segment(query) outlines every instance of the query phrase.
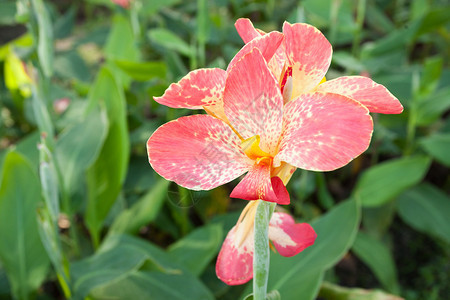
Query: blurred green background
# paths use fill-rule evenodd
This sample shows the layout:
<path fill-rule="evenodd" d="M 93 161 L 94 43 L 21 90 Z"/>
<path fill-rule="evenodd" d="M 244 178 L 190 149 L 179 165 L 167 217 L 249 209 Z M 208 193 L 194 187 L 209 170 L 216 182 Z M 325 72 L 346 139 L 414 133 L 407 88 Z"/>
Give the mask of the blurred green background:
<path fill-rule="evenodd" d="M 293 258 L 284 258 L 272 252 L 269 290 L 277 290 L 283 299 L 448 299 L 450 292 L 450 172 L 450 4 L 444 0 L 337 0 L 273 1 L 217 0 L 213 1 L 133 0 L 123 7 L 108 0 L 60 1 L 29 0 L 0 0 L 0 299 L 241 299 L 251 292 L 250 285 L 228 287 L 215 277 L 215 259 L 227 232 L 235 223 L 246 201 L 227 197 L 236 182 L 205 192 L 192 192 L 161 179 L 148 164 L 145 145 L 147 139 L 158 126 L 179 116 L 203 112 L 169 108 L 158 104 L 152 99 L 193 69 L 204 67 L 224 67 L 243 45 L 234 27 L 236 18 L 247 17 L 264 31 L 281 30 L 284 21 L 309 23 L 319 28 L 333 44 L 333 60 L 326 79 L 346 75 L 365 75 L 386 86 L 402 103 L 406 110 L 400 115 L 373 115 L 375 130 L 370 148 L 346 167 L 330 173 L 318 173 L 298 170 L 290 182 L 291 205 L 282 207 L 300 221 L 311 222 L 318 235 L 315 245 Z"/>

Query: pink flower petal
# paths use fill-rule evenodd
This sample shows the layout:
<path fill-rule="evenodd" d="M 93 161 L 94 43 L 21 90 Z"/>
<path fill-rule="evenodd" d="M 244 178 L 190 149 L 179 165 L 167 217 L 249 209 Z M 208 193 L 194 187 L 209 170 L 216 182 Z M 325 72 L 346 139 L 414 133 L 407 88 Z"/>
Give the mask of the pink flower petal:
<path fill-rule="evenodd" d="M 283 99 L 277 81 L 269 70 L 266 62 L 260 51 L 255 48 L 239 60 L 229 72 L 225 85 L 224 96 L 224 111 L 230 123 L 243 139 L 246 139 L 256 135 L 260 135 L 261 141 L 260 146 L 262 150 L 272 155 L 276 153 L 279 135 L 281 131 L 283 108 Z"/>
<path fill-rule="evenodd" d="M 269 62 L 274 55 L 284 38 L 283 34 L 279 32 L 274 31 L 262 36 L 256 37 L 244 46 L 235 56 L 228 65 L 227 70 L 228 71 L 233 67 L 235 63 L 241 59 L 244 56 L 253 50 L 253 48 L 258 48 L 261 52 L 266 62 Z"/>
<path fill-rule="evenodd" d="M 236 226 L 234 226 L 229 232 L 223 244 L 218 256 L 216 264 L 216 273 L 219 279 L 229 285 L 239 285 L 248 282 L 253 276 L 253 264 L 254 242 L 253 225 L 250 229 L 251 232 L 246 235 L 242 242 L 241 238 L 237 239 Z"/>
<path fill-rule="evenodd" d="M 240 149 L 240 140 L 228 125 L 222 121 L 207 115 L 195 115 L 180 118 L 167 123 L 158 128 L 148 140 L 147 147 L 150 163 L 156 172 L 168 180 L 173 181 L 184 187 L 195 190 L 209 190 L 233 180 L 247 171 L 252 162 Z"/>
<path fill-rule="evenodd" d="M 242 39 L 246 44 L 251 41 L 251 40 L 264 34 L 264 33 L 255 29 L 250 19 L 244 18 L 239 18 L 235 23 L 235 27 L 238 32 L 238 33 Z"/>
<path fill-rule="evenodd" d="M 337 94 L 318 92 L 305 94 L 285 105 L 284 125 L 279 148 L 279 153 L 274 159 L 274 166 L 278 166 L 283 161 L 299 168 L 316 171 L 330 171 L 345 165 L 368 148 L 373 128 L 372 120 L 366 107 L 353 99 Z"/>
<path fill-rule="evenodd" d="M 279 177 L 270 177 L 271 167 L 263 163 L 257 164 L 255 163 L 248 173 L 233 190 L 229 197 L 247 200 L 256 200 L 260 199 L 265 201 L 274 202 L 282 205 L 286 205 L 290 203 L 290 197 L 282 181 Z"/>
<path fill-rule="evenodd" d="M 278 252 L 283 256 L 288 257 L 296 255 L 308 247 L 314 244 L 314 242 L 317 236 L 313 228 L 309 224 L 305 223 L 296 224 L 292 216 L 286 213 L 276 212 L 272 215 L 269 226 L 269 238 L 273 243 Z"/>
<path fill-rule="evenodd" d="M 154 97 L 154 100 L 161 104 L 174 108 L 202 109 L 205 106 L 222 105 L 222 98 L 226 75 L 226 71 L 216 68 L 212 68 L 210 69 L 199 69 L 190 72 L 177 83 L 172 83 L 162 97 Z"/>
<path fill-rule="evenodd" d="M 378 84 L 369 78 L 361 76 L 346 76 L 331 80 L 319 85 L 316 90 L 320 91 L 334 93 L 344 95 L 353 99 L 361 103 L 368 108 L 370 112 L 390 114 L 398 114 L 403 111 L 403 107 L 397 98 L 390 93 L 383 85 Z"/>
<path fill-rule="evenodd" d="M 286 54 L 288 60 L 293 70 L 293 88 L 292 99 L 302 94 L 310 91 L 317 86 L 325 75 L 329 67 L 331 61 L 332 51 L 331 45 L 322 33 L 316 28 L 310 25 L 301 23 L 291 24 L 285 22 L 283 28 L 283 32 L 285 36 Z"/>

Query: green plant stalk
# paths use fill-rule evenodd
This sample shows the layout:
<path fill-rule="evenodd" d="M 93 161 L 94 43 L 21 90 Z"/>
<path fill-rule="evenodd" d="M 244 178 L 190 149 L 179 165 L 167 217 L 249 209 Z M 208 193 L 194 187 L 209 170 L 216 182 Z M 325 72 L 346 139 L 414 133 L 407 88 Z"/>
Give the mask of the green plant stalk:
<path fill-rule="evenodd" d="M 270 262 L 269 242 L 268 233 L 269 222 L 276 205 L 276 204 L 260 200 L 256 200 L 259 202 L 256 211 L 254 223 L 254 246 L 253 269 L 253 300 L 265 300 L 267 296 L 267 285 L 269 272 Z"/>
<path fill-rule="evenodd" d="M 360 47 L 362 32 L 363 25 L 365 17 L 366 5 L 366 0 L 359 0 L 358 3 L 357 9 L 356 22 L 357 28 L 354 36 L 352 48 L 352 53 L 354 57 L 358 57 L 359 58 Z"/>
<path fill-rule="evenodd" d="M 342 0 L 333 0 L 331 5 L 330 14 L 330 30 L 329 34 L 330 38 L 330 43 L 333 44 L 335 43 L 337 37 L 338 19 L 338 14 L 341 3 Z"/>
<path fill-rule="evenodd" d="M 416 70 L 412 75 L 412 92 L 413 96 L 409 110 L 407 125 L 407 129 L 406 146 L 404 151 L 404 155 L 407 156 L 411 155 L 413 151 L 416 128 L 417 118 L 417 104 L 419 95 L 420 83 L 420 75 Z"/>

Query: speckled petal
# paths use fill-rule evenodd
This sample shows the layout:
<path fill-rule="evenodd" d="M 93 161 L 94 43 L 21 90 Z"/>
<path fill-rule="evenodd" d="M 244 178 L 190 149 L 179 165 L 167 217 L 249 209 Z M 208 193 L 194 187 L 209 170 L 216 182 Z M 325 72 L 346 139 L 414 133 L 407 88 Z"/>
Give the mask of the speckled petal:
<path fill-rule="evenodd" d="M 237 226 L 234 226 L 229 232 L 223 244 L 218 256 L 216 264 L 216 273 L 219 279 L 229 285 L 239 285 L 248 282 L 253 276 L 253 264 L 254 240 L 253 225 L 250 229 L 250 232 L 246 234 L 243 240 L 239 241 L 236 237 Z"/>
<path fill-rule="evenodd" d="M 209 190 L 233 180 L 247 171 L 252 162 L 240 149 L 240 140 L 232 130 L 222 121 L 207 115 L 194 115 L 180 118 L 167 123 L 158 128 L 149 139 L 147 143 L 147 149 L 150 163 L 156 172 L 168 180 L 175 181 L 178 185 L 195 190 Z"/>
<path fill-rule="evenodd" d="M 239 60 L 229 72 L 225 85 L 224 96 L 224 110 L 227 117 L 231 124 L 245 140 L 255 135 L 259 135 L 261 138 L 260 148 L 271 155 L 275 155 L 282 124 L 283 100 L 277 81 L 269 70 L 266 62 L 260 51 L 255 48 Z"/>
<path fill-rule="evenodd" d="M 353 99 L 361 103 L 368 108 L 370 112 L 389 114 L 398 114 L 403 111 L 403 107 L 397 98 L 390 93 L 387 88 L 380 84 L 378 84 L 369 78 L 361 76 L 346 76 L 324 82 L 317 87 L 317 91 L 329 92 L 344 95 Z"/>
<path fill-rule="evenodd" d="M 286 213 L 276 212 L 272 215 L 269 226 L 269 238 L 273 243 L 280 255 L 287 257 L 295 256 L 306 248 L 314 244 L 317 235 L 312 227 L 307 223 L 300 223 L 296 224 L 292 216 Z"/>
<path fill-rule="evenodd" d="M 226 71 L 218 68 L 205 68 L 192 71 L 185 76 L 177 83 L 172 83 L 162 97 L 154 97 L 154 100 L 161 104 L 174 108 L 202 109 L 205 105 L 206 107 L 218 105 L 222 106 L 222 99 L 226 76 Z"/>
<path fill-rule="evenodd" d="M 235 63 L 248 53 L 251 52 L 253 48 L 258 48 L 262 54 L 267 63 L 269 62 L 274 55 L 284 38 L 283 34 L 279 32 L 274 31 L 265 35 L 257 37 L 252 40 L 243 47 L 235 56 L 228 65 L 227 70 L 228 72 L 235 64 Z"/>
<path fill-rule="evenodd" d="M 263 163 L 255 164 L 253 166 L 246 175 L 233 190 L 229 197 L 247 200 L 256 200 L 260 199 L 265 201 L 274 202 L 282 205 L 286 205 L 290 203 L 290 197 L 282 181 L 279 177 L 270 177 L 271 167 Z"/>
<path fill-rule="evenodd" d="M 255 38 L 260 36 L 264 34 L 265 33 L 257 29 L 255 29 L 250 19 L 244 18 L 239 18 L 235 23 L 235 27 L 238 33 L 244 42 L 244 43 L 248 43 L 249 42 Z"/>
<path fill-rule="evenodd" d="M 299 168 L 316 171 L 330 171 L 344 166 L 367 149 L 369 145 L 373 128 L 373 124 L 367 108 L 355 100 L 338 94 L 316 92 L 302 95 L 285 105 L 285 110 L 283 128 L 280 144 L 280 151 L 274 159 L 274 165 L 278 166 L 282 160 Z"/>
<path fill-rule="evenodd" d="M 286 52 L 287 59 L 292 67 L 293 75 L 293 88 L 292 99 L 302 94 L 310 91 L 317 86 L 325 75 L 331 62 L 332 53 L 332 49 L 331 45 L 322 33 L 316 27 L 304 23 L 290 24 L 285 22 L 283 28 L 283 32 L 285 36 Z"/>

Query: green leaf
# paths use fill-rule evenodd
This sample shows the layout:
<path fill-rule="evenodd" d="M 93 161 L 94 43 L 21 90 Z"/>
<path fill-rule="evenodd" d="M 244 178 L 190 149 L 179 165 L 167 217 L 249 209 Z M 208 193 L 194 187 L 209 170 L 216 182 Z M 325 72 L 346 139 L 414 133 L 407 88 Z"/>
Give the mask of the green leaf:
<path fill-rule="evenodd" d="M 422 139 L 421 138 L 420 143 L 426 151 L 434 158 L 438 161 L 445 165 L 450 167 L 450 157 L 449 153 L 450 145 L 450 134 L 440 134 L 438 133 Z"/>
<path fill-rule="evenodd" d="M 428 184 L 422 184 L 405 192 L 398 197 L 397 206 L 398 204 L 398 212 L 403 221 L 418 231 L 422 232 L 443 240 L 450 244 L 450 222 L 448 217 L 450 214 L 450 198 L 440 190 L 432 185 Z"/>
<path fill-rule="evenodd" d="M 58 165 L 62 172 L 64 183 L 64 188 L 70 193 L 75 192 L 80 183 L 84 171 L 92 164 L 98 156 L 106 136 L 108 123 L 104 112 L 98 110 L 94 110 L 76 124 L 64 131 L 58 138 L 55 149 L 55 155 Z"/>
<path fill-rule="evenodd" d="M 154 0 L 150 1 L 143 1 L 142 3 L 142 7 L 140 11 L 142 13 L 146 15 L 147 17 L 152 15 L 156 13 L 161 9 L 165 7 L 169 7 L 179 3 L 182 1 L 180 0 Z"/>
<path fill-rule="evenodd" d="M 31 0 L 35 16 L 37 18 L 38 28 L 38 43 L 37 48 L 39 60 L 44 73 L 46 77 L 50 77 L 53 72 L 53 57 L 54 53 L 53 48 L 53 31 L 49 14 L 44 4 L 43 0 Z"/>
<path fill-rule="evenodd" d="M 404 300 L 403 298 L 392 295 L 379 290 L 368 290 L 357 288 L 347 288 L 336 285 L 328 282 L 324 282 L 321 287 L 319 295 L 321 299 L 325 299 L 342 300 L 346 299 L 357 300 Z"/>
<path fill-rule="evenodd" d="M 121 299 L 213 299 L 212 295 L 198 279 L 175 262 L 171 257 L 155 246 L 143 240 L 134 237 L 123 235 L 116 235 L 108 237 L 95 255 L 74 264 L 72 269 L 75 282 L 74 286 L 75 294 L 74 299 L 81 299 L 89 294 L 96 299 L 116 298 Z"/>
<path fill-rule="evenodd" d="M 277 290 L 280 292 L 282 299 L 297 299 L 298 295 L 302 295 L 302 300 L 314 299 L 319 289 L 325 270 L 331 267 L 335 264 L 342 258 L 352 245 L 357 232 L 360 220 L 360 206 L 356 200 L 348 200 L 336 206 L 326 214 L 316 221 L 311 224 L 317 234 L 317 238 L 315 244 L 306 249 L 301 253 L 293 257 L 288 258 L 277 255 L 272 255 L 271 260 L 268 290 Z"/>
<path fill-rule="evenodd" d="M 141 227 L 152 222 L 158 215 L 167 196 L 168 187 L 170 182 L 164 179 L 162 179 L 153 187 L 130 208 L 122 212 L 114 221 L 108 233 L 108 234 L 117 233 L 128 233 L 133 234 L 138 232 Z"/>
<path fill-rule="evenodd" d="M 192 49 L 190 45 L 176 35 L 170 31 L 166 29 L 162 28 L 156 28 L 158 29 L 153 29 L 148 32 L 149 37 L 152 42 L 161 46 L 169 50 L 175 51 L 186 56 L 192 56 Z"/>
<path fill-rule="evenodd" d="M 364 172 L 359 179 L 357 184 L 353 192 L 353 196 L 361 200 L 361 205 L 371 207 L 381 205 L 393 199 L 403 191 L 421 181 L 428 169 L 431 161 L 428 157 L 422 156 L 417 156 L 413 157 L 407 157 L 391 160 L 374 166 Z"/>
<path fill-rule="evenodd" d="M 448 24 L 448 17 L 450 14 L 450 6 L 446 5 L 429 11 L 421 20 L 421 24 L 416 33 L 416 36 L 419 36 L 437 29 L 440 27 L 445 26 L 445 24 Z"/>
<path fill-rule="evenodd" d="M 196 278 L 191 275 L 183 274 L 167 274 L 159 272 L 148 272 L 142 271 L 140 272 L 132 272 L 126 277 L 116 282 L 95 289 L 92 293 L 93 299 L 109 299 L 113 298 L 120 299 L 145 299 L 164 300 L 168 299 L 179 300 L 215 299 L 212 295 Z"/>
<path fill-rule="evenodd" d="M 398 284 L 396 268 L 394 260 L 388 247 L 380 241 L 373 238 L 361 232 L 359 232 L 352 248 L 353 252 L 370 268 L 381 283 L 387 290 L 396 294 L 399 293 L 399 284 Z"/>
<path fill-rule="evenodd" d="M 201 275 L 209 263 L 217 254 L 223 240 L 223 233 L 222 226 L 216 224 L 214 225 L 210 225 L 199 228 L 192 232 L 188 235 L 174 243 L 168 248 L 168 253 L 172 256 L 175 261 L 185 265 L 190 272 L 197 276 Z"/>
<path fill-rule="evenodd" d="M 135 62 L 123 60 L 114 60 L 115 64 L 122 70 L 134 79 L 140 81 L 147 81 L 154 78 L 159 78 L 164 79 L 166 75 L 166 64 L 163 62 Z"/>
<path fill-rule="evenodd" d="M 430 95 L 436 88 L 440 80 L 442 72 L 443 64 L 443 59 L 439 56 L 426 59 L 423 70 L 423 73 L 420 80 L 419 95 L 423 96 L 424 95 Z"/>
<path fill-rule="evenodd" d="M 0 4 L 0 25 L 12 25 L 16 23 L 14 16 L 15 16 L 16 12 L 16 5 L 14 1 L 1 1 Z"/>
<path fill-rule="evenodd" d="M 448 96 L 450 93 L 450 87 L 440 89 L 428 97 L 422 100 L 418 103 L 417 114 L 417 125 L 423 126 L 430 125 L 441 117 L 450 107 L 450 101 L 448 100 Z"/>
<path fill-rule="evenodd" d="M 106 217 L 119 194 L 126 175 L 129 157 L 129 141 L 126 114 L 126 106 L 125 97 L 121 88 L 118 84 L 115 78 L 108 68 L 104 67 L 100 71 L 96 81 L 89 94 L 90 102 L 90 106 L 100 103 L 106 107 L 108 119 L 110 124 L 108 134 L 102 148 L 98 159 L 89 169 L 87 173 L 88 199 L 87 207 L 85 212 L 86 222 L 91 234 L 94 244 L 98 246 L 99 232 Z"/>
<path fill-rule="evenodd" d="M 13 151 L 7 154 L 4 161 L 0 186 L 0 234 L 1 238 L 0 249 L 0 259 L 9 279 L 14 296 L 18 299 L 28 299 L 28 296 L 41 285 L 46 276 L 49 264 L 49 260 L 41 242 L 37 228 L 36 215 L 36 208 L 42 201 L 39 181 L 33 169 L 23 156 Z"/>
<path fill-rule="evenodd" d="M 115 59 L 131 61 L 138 61 L 140 57 L 140 52 L 137 46 L 132 27 L 129 21 L 123 16 L 119 15 L 115 15 L 113 21 L 113 25 L 108 37 L 104 50 L 105 54 L 108 59 Z"/>

